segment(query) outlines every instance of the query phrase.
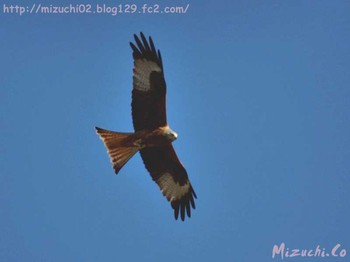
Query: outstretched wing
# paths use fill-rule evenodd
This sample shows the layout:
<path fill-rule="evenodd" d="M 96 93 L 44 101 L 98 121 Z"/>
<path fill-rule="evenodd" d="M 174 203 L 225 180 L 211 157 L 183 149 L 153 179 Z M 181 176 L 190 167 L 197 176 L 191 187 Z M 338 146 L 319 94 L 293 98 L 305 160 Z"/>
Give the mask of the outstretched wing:
<path fill-rule="evenodd" d="M 140 33 L 141 39 L 136 35 L 134 35 L 136 44 L 130 43 L 133 53 L 134 62 L 133 75 L 132 107 L 132 113 L 133 123 L 135 131 L 146 129 L 152 130 L 158 127 L 166 125 L 166 104 L 165 100 L 166 92 L 166 85 L 164 77 L 162 61 L 160 52 L 156 50 L 151 37 L 149 37 L 149 42 L 142 33 Z"/>
<path fill-rule="evenodd" d="M 143 33 L 140 33 L 140 38 L 134 34 L 136 44 L 130 43 L 133 53 L 134 62 L 133 75 L 132 110 L 133 123 L 135 131 L 144 130 L 150 130 L 167 125 L 166 116 L 166 85 L 164 77 L 163 66 L 160 51 L 157 51 L 150 36 L 148 42 Z M 189 180 L 185 169 L 179 160 L 171 144 L 166 146 L 145 148 L 139 151 L 146 167 L 153 179 L 158 185 L 163 194 L 171 204 L 176 219 L 180 216 L 183 221 L 186 214 L 191 217 L 191 206 L 194 210 L 195 206 L 194 199 L 196 195 Z"/>
<path fill-rule="evenodd" d="M 163 147 L 151 147 L 142 149 L 140 153 L 146 168 L 150 173 L 153 179 L 158 185 L 163 194 L 171 204 L 171 205 L 174 210 L 175 219 L 178 219 L 179 213 L 184 222 L 186 212 L 189 218 L 191 215 L 191 207 L 195 210 L 195 205 L 194 198 L 197 198 L 194 190 L 189 180 L 185 169 L 179 160 L 172 145 L 171 144 Z"/>

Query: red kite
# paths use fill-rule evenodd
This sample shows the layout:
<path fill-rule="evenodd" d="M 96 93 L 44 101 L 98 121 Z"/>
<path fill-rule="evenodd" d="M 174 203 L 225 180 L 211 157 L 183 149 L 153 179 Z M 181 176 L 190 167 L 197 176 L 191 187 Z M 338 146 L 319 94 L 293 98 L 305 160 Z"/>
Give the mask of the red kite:
<path fill-rule="evenodd" d="M 132 108 L 132 116 L 135 133 L 124 133 L 109 131 L 96 127 L 97 132 L 106 147 L 116 175 L 126 163 L 136 152 L 140 152 L 142 158 L 145 166 L 152 178 L 158 185 L 163 194 L 171 204 L 174 211 L 175 219 L 178 219 L 179 212 L 184 222 L 186 212 L 189 218 L 191 215 L 191 207 L 195 210 L 195 205 L 194 198 L 198 198 L 189 180 L 186 170 L 178 158 L 174 149 L 171 143 L 177 138 L 177 134 L 168 126 L 166 116 L 166 86 L 161 55 L 159 49 L 157 52 L 151 37 L 147 40 L 142 32 L 140 32 L 141 40 L 138 36 L 134 35 L 136 45 L 130 42 L 133 53 L 134 64 L 133 73 Z"/>

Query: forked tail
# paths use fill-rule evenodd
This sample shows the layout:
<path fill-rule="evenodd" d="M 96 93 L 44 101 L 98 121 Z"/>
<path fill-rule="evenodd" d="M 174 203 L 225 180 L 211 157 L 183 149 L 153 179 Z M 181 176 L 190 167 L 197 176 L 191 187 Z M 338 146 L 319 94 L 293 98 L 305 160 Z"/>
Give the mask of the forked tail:
<path fill-rule="evenodd" d="M 120 170 L 127 162 L 141 147 L 134 143 L 133 133 L 122 133 L 110 131 L 96 127 L 95 128 L 97 133 L 103 141 L 106 148 L 114 169 L 114 170 L 117 175 Z"/>

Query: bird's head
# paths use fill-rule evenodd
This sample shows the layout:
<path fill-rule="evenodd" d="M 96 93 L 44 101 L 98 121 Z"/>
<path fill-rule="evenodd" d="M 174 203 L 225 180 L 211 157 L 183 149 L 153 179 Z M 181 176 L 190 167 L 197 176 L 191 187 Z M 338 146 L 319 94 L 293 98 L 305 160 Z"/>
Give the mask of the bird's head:
<path fill-rule="evenodd" d="M 166 136 L 168 140 L 172 142 L 176 140 L 178 136 L 177 133 L 172 130 L 173 129 L 167 128 L 165 131 L 165 136 Z"/>

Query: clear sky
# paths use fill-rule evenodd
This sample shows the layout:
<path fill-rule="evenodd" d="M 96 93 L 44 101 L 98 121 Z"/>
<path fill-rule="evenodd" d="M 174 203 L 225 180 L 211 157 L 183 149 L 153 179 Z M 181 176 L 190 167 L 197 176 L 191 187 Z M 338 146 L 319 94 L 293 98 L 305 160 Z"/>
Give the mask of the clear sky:
<path fill-rule="evenodd" d="M 281 261 L 281 255 L 272 258 L 272 247 L 285 242 L 286 248 L 315 249 L 319 245 L 328 252 L 338 243 L 348 252 L 346 258 L 289 258 L 290 261 L 347 261 L 350 256 L 350 48 L 350 1 L 150 1 L 134 2 L 140 9 L 144 3 L 160 5 L 159 10 L 167 6 L 188 6 L 186 14 L 119 14 L 115 16 L 104 14 L 5 14 L 4 5 L 17 4 L 32 8 L 34 4 L 55 5 L 58 1 L 1 1 L 0 19 L 0 261 L 168 261 L 240 262 L 251 261 Z M 129 41 L 140 31 L 152 36 L 156 46 L 161 50 L 168 89 L 167 108 L 169 125 L 180 135 L 173 145 L 187 170 L 198 197 L 192 219 L 174 221 L 172 209 L 146 171 L 138 154 L 118 174 L 114 174 L 105 149 L 94 130 L 95 125 L 117 131 L 132 131 L 131 111 L 132 59 Z M 93 10 L 97 1 L 59 1 L 60 5 L 91 4 Z M 105 0 L 97 2 L 111 6 L 121 4 L 116 1 Z"/>

